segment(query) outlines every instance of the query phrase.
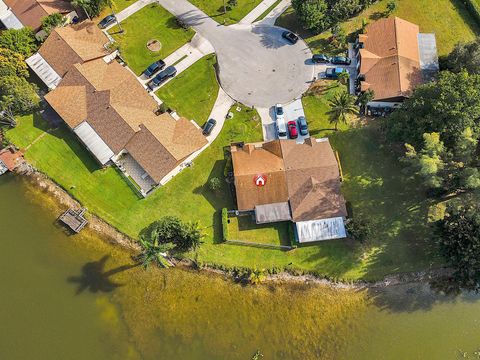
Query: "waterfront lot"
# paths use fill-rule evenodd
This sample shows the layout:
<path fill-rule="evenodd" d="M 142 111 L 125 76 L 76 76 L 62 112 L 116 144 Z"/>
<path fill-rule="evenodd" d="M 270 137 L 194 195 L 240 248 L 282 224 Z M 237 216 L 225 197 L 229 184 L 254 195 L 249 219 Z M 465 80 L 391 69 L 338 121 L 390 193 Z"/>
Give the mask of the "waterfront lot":
<path fill-rule="evenodd" d="M 186 30 L 178 26 L 175 17 L 168 12 L 162 7 L 157 4 L 151 4 L 142 9 L 129 17 L 120 24 L 125 31 L 121 34 L 117 25 L 108 31 L 118 43 L 122 57 L 124 58 L 130 68 L 139 76 L 150 64 L 159 59 L 163 59 L 188 42 L 194 36 L 194 31 L 190 29 Z M 161 42 L 161 50 L 158 52 L 151 52 L 146 46 L 149 40 L 157 40 Z"/>
<path fill-rule="evenodd" d="M 460 41 L 470 41 L 480 34 L 480 28 L 468 11 L 463 3 L 459 0 L 403 0 L 397 2 L 398 7 L 393 14 L 420 26 L 420 31 L 426 33 L 435 33 L 437 42 L 438 51 L 440 56 L 448 54 L 456 43 Z M 314 35 L 302 29 L 296 18 L 294 11 L 290 7 L 277 21 L 277 25 L 291 29 L 301 34 L 314 52 L 325 52 L 333 55 L 343 50 L 331 48 L 327 40 L 332 35 L 328 31 L 318 35 Z M 386 9 L 387 0 L 381 0 L 350 20 L 341 24 L 348 35 L 361 28 L 362 19 L 372 22 L 381 18 Z"/>
<path fill-rule="evenodd" d="M 207 120 L 211 112 L 217 97 L 219 89 L 214 67 L 216 60 L 215 55 L 208 55 L 197 62 L 185 71 L 180 74 L 171 81 L 155 93 L 170 108 L 176 111 L 180 115 L 190 120 L 195 120 L 200 126 Z"/>
<path fill-rule="evenodd" d="M 233 240 L 256 244 L 254 243 L 261 244 L 291 246 L 291 242 L 289 230 L 288 228 L 293 225 L 289 222 L 283 222 L 270 224 L 258 225 L 255 222 L 254 218 L 251 216 L 242 216 L 238 217 L 230 217 L 228 227 L 229 240 Z"/>
<path fill-rule="evenodd" d="M 203 11 L 213 19 L 221 24 L 230 24 L 237 23 L 259 4 L 263 0 L 238 0 L 238 4 L 230 10 L 228 10 L 228 3 L 227 6 L 228 13 L 224 14 L 224 0 L 189 0 L 191 3 Z"/>

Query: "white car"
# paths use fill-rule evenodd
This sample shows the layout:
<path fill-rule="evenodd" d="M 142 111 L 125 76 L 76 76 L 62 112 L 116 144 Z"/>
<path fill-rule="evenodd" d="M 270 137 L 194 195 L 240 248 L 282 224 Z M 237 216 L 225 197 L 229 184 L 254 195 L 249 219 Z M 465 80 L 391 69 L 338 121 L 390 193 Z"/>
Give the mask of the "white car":
<path fill-rule="evenodd" d="M 278 123 L 279 120 L 284 121 L 284 110 L 282 105 L 280 104 L 276 104 L 275 107 L 275 119 Z"/>
<path fill-rule="evenodd" d="M 276 123 L 277 131 L 277 135 L 279 139 L 288 139 L 287 128 L 284 118 L 282 117 L 283 118 L 278 118 Z"/>

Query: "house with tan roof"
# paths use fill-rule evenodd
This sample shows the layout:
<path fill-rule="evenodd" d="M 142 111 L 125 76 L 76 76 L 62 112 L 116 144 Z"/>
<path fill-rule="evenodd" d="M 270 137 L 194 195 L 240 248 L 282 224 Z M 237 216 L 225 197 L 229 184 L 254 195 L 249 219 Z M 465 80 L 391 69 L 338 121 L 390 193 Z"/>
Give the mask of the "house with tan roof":
<path fill-rule="evenodd" d="M 169 114 L 156 115 L 158 104 L 150 95 L 131 72 L 115 61 L 108 63 L 101 58 L 94 60 L 75 64 L 65 75 L 57 87 L 45 96 L 45 100 L 66 123 L 101 165 L 116 164 L 140 191 L 145 196 L 161 183 L 165 177 L 189 156 L 206 145 L 207 141 L 196 124 L 183 118 L 176 120 Z"/>
<path fill-rule="evenodd" d="M 29 66 L 50 89 L 54 89 L 69 70 L 75 64 L 82 64 L 86 62 L 98 59 L 103 59 L 109 63 L 117 53 L 112 50 L 110 39 L 91 21 L 85 21 L 79 24 L 55 28 L 41 46 L 39 51 L 26 60 Z"/>
<path fill-rule="evenodd" d="M 409 97 L 415 87 L 430 80 L 439 70 L 435 34 L 423 34 L 419 32 L 419 26 L 397 17 L 391 17 L 374 22 L 367 26 L 365 33 L 358 36 L 355 46 L 357 53 L 357 67 L 358 73 L 356 89 L 358 93 L 370 90 L 374 91 L 374 101 L 384 106 L 392 105 L 396 103 L 401 103 L 404 99 Z"/>
<path fill-rule="evenodd" d="M 278 140 L 262 143 L 232 145 L 231 150 L 237 206 L 239 211 L 253 211 L 258 224 L 286 221 L 291 221 L 295 224 L 296 236 L 299 242 L 310 242 L 333 239 L 337 239 L 346 237 L 344 221 L 347 216 L 345 201 L 340 190 L 341 178 L 337 158 L 327 138 L 320 139 L 308 138 L 301 144 L 293 140 Z"/>
<path fill-rule="evenodd" d="M 0 0 L 0 20 L 6 28 L 20 29 L 24 27 L 29 27 L 33 29 L 35 33 L 39 32 L 41 29 L 41 22 L 44 17 L 56 13 L 60 13 L 70 20 L 77 16 L 75 10 L 70 1 L 64 0 Z"/>

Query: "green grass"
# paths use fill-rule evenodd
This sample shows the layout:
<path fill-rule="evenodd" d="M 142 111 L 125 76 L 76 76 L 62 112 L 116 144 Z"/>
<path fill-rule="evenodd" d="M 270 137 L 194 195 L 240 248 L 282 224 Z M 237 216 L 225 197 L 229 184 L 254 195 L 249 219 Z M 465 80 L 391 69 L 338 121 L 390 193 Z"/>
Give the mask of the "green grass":
<path fill-rule="evenodd" d="M 276 0 L 273 4 L 258 17 L 254 22 L 256 22 L 264 19 L 273 9 L 277 7 L 282 0 Z"/>
<path fill-rule="evenodd" d="M 207 121 L 216 100 L 218 94 L 219 86 L 216 77 L 214 66 L 216 62 L 216 55 L 209 55 L 201 59 L 156 92 L 156 95 L 169 107 L 175 110 L 181 115 L 189 119 L 193 119 L 200 125 Z"/>
<path fill-rule="evenodd" d="M 8 140 L 16 145 L 18 148 L 23 149 L 29 145 L 36 139 L 43 134 L 48 127 L 44 120 L 41 117 L 38 113 L 33 116 L 32 115 L 28 115 L 17 118 L 17 124 L 16 128 L 9 130 L 6 134 Z"/>
<path fill-rule="evenodd" d="M 117 13 L 123 10 L 129 6 L 135 3 L 137 0 L 112 0 L 113 8 L 113 12 Z M 103 19 L 106 16 L 112 13 L 112 9 L 108 6 L 104 8 L 104 9 L 95 20 L 96 20 L 97 23 Z"/>
<path fill-rule="evenodd" d="M 185 30 L 178 26 L 174 16 L 157 4 L 151 4 L 129 17 L 120 24 L 125 32 L 119 33 L 118 26 L 113 27 L 109 32 L 119 45 L 122 56 L 134 72 L 139 75 L 153 62 L 159 59 L 166 57 L 189 41 L 190 41 L 194 34 L 194 30 Z M 159 40 L 162 45 L 161 51 L 154 53 L 147 49 L 146 45 L 148 41 L 153 39 Z"/>
<path fill-rule="evenodd" d="M 418 24 L 421 32 L 428 33 L 435 33 L 437 42 L 438 51 L 440 56 L 448 54 L 453 48 L 456 43 L 460 41 L 470 41 L 480 34 L 480 28 L 468 11 L 464 4 L 459 0 L 403 0 L 397 2 L 399 8 L 392 14 L 411 22 Z M 277 25 L 291 29 L 298 32 L 315 52 L 326 52 L 333 55 L 339 51 L 330 47 L 327 40 L 331 33 L 327 32 L 318 35 L 314 35 L 301 29 L 294 12 L 291 8 L 277 20 Z M 386 8 L 387 0 L 381 0 L 373 5 L 357 16 L 341 24 L 347 34 L 351 33 L 361 28 L 362 19 L 372 22 L 382 17 Z"/>
<path fill-rule="evenodd" d="M 270 224 L 257 225 L 252 217 L 248 216 L 242 216 L 238 217 L 230 217 L 228 226 L 229 230 L 229 240 L 233 240 L 256 243 L 265 244 L 291 246 L 291 241 L 289 235 L 288 227 L 293 225 L 289 222 L 285 222 Z"/>
<path fill-rule="evenodd" d="M 238 0 L 238 5 L 224 14 L 224 0 L 189 0 L 191 3 L 203 11 L 209 16 L 222 25 L 225 21 L 225 24 L 233 24 L 238 22 L 242 19 L 259 4 L 263 0 Z M 227 10 L 228 8 L 228 1 L 227 3 Z"/>
<path fill-rule="evenodd" d="M 198 262 L 230 266 L 239 266 L 263 268 L 282 267 L 313 271 L 323 275 L 345 279 L 378 279 L 390 273 L 419 270 L 439 263 L 427 224 L 429 211 L 434 205 L 418 191 L 419 185 L 404 176 L 396 155 L 384 146 L 376 123 L 364 127 L 329 133 L 333 147 L 339 152 L 344 175 L 342 190 L 354 215 L 370 220 L 375 230 L 366 247 L 346 239 L 323 242 L 286 251 L 234 245 L 222 243 L 221 209 L 225 207 L 231 209 L 234 205 L 228 185 L 222 181 L 222 189 L 213 193 L 206 185 L 213 176 L 222 179 L 225 165 L 224 148 L 233 141 L 259 141 L 262 137 L 261 123 L 253 119 L 257 112 L 245 109 L 239 113 L 234 110 L 234 118 L 226 121 L 225 126 L 217 140 L 195 160 L 193 166 L 184 170 L 170 182 L 145 199 L 139 199 L 124 178 L 114 168 L 100 169 L 85 149 L 66 128 L 61 128 L 45 135 L 27 151 L 26 158 L 36 167 L 47 174 L 79 200 L 84 206 L 127 234 L 136 237 L 141 229 L 164 215 L 176 215 L 187 221 L 198 221 L 205 234 L 204 242 L 197 251 Z M 9 139 L 27 142 L 45 128 L 26 116 L 19 120 L 19 127 L 8 132 Z M 270 239 L 273 230 L 265 228 L 257 232 L 242 231 L 243 238 Z M 324 119 L 311 118 L 310 127 L 311 132 L 320 134 L 324 131 Z"/>
<path fill-rule="evenodd" d="M 308 121 L 310 135 L 318 138 L 325 137 L 335 132 L 334 127 L 329 121 L 330 118 L 329 113 L 330 109 L 329 102 L 333 97 L 337 93 L 345 90 L 345 86 L 342 85 L 337 81 L 326 80 L 322 82 L 321 93 L 316 95 L 312 94 L 307 94 L 301 99 L 304 107 L 305 115 Z M 339 130 L 345 130 L 349 128 L 348 124 L 340 123 L 338 126 Z"/>

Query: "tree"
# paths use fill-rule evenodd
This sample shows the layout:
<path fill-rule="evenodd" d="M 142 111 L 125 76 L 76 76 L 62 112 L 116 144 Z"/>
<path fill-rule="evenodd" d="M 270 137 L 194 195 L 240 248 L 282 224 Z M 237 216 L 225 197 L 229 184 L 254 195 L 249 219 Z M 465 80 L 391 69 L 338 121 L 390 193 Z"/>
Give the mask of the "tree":
<path fill-rule="evenodd" d="M 38 88 L 33 84 L 29 83 L 25 78 L 14 76 L 8 76 L 0 78 L 0 110 L 9 110 L 15 115 L 27 113 L 38 107 L 40 98 L 37 94 Z"/>
<path fill-rule="evenodd" d="M 266 277 L 265 276 L 264 270 L 253 269 L 250 273 L 249 278 L 249 280 L 250 284 L 255 285 L 257 285 L 261 283 L 265 280 Z"/>
<path fill-rule="evenodd" d="M 338 81 L 343 85 L 344 85 L 348 84 L 349 78 L 350 80 L 350 75 L 348 71 L 342 71 L 342 72 L 338 74 Z"/>
<path fill-rule="evenodd" d="M 292 0 L 292 6 L 295 10 L 298 18 L 305 29 L 310 30 L 316 33 L 319 33 L 328 27 L 329 22 L 328 22 L 326 17 L 327 9 L 327 3 L 323 0 Z"/>
<path fill-rule="evenodd" d="M 42 29 L 48 34 L 52 33 L 51 32 L 54 28 L 63 26 L 65 23 L 65 19 L 63 15 L 59 13 L 53 13 L 43 18 L 41 22 L 42 24 Z"/>
<path fill-rule="evenodd" d="M 90 20 L 93 15 L 90 14 L 91 10 L 92 12 L 91 4 L 91 0 L 72 0 L 72 2 L 71 2 L 73 6 L 80 7 L 84 11 L 88 18 Z"/>
<path fill-rule="evenodd" d="M 455 269 L 455 277 L 465 285 L 471 288 L 478 288 L 478 284 L 480 279 L 480 208 L 476 201 L 470 201 L 462 200 L 462 204 L 455 202 L 449 204 L 446 211 L 446 217 L 438 222 L 439 240 L 440 251 L 447 261 L 449 265 Z"/>
<path fill-rule="evenodd" d="M 215 192 L 221 188 L 221 182 L 219 178 L 215 177 L 210 179 L 208 185 L 210 190 L 214 192 Z"/>
<path fill-rule="evenodd" d="M 338 131 L 338 124 L 342 123 L 346 124 L 349 115 L 357 113 L 357 108 L 355 105 L 355 97 L 344 91 L 335 95 L 332 100 L 330 100 L 329 104 L 331 108 L 330 113 L 330 123 L 335 124 L 335 130 Z"/>
<path fill-rule="evenodd" d="M 117 25 L 119 28 L 119 32 L 122 33 L 124 31 L 115 13 L 114 9 L 114 5 L 112 1 L 113 0 L 103 0 L 106 5 L 112 10 L 112 14 L 114 15 Z"/>
<path fill-rule="evenodd" d="M 371 235 L 372 233 L 372 228 L 370 222 L 361 218 L 355 217 L 351 219 L 346 223 L 346 228 L 348 233 L 351 238 L 362 243 L 366 243 Z"/>
<path fill-rule="evenodd" d="M 165 259 L 169 251 L 173 245 L 169 244 L 160 243 L 158 237 L 153 234 L 149 239 L 140 235 L 139 242 L 142 248 L 142 252 L 136 258 L 143 266 L 145 270 L 153 264 L 154 264 L 160 267 L 169 267 L 169 262 Z"/>
<path fill-rule="evenodd" d="M 21 29 L 11 29 L 0 31 L 0 48 L 5 48 L 18 53 L 22 54 L 25 58 L 31 56 L 37 49 L 37 43 L 33 32 L 30 28 L 26 27 Z"/>
<path fill-rule="evenodd" d="M 446 62 L 446 67 L 450 70 L 457 73 L 465 70 L 471 74 L 480 74 L 480 36 L 474 40 L 470 42 L 466 43 L 457 43 L 451 53 L 447 57 Z"/>
<path fill-rule="evenodd" d="M 235 7 L 238 5 L 238 0 L 228 0 L 228 4 L 230 8 L 234 8 Z"/>
<path fill-rule="evenodd" d="M 13 76 L 24 77 L 28 77 L 28 69 L 27 65 L 24 60 L 24 56 L 21 54 L 6 48 L 0 48 L 0 77 Z"/>
<path fill-rule="evenodd" d="M 397 9 L 398 5 L 396 0 L 391 0 L 387 3 L 386 12 L 386 16 L 389 16 Z"/>
<path fill-rule="evenodd" d="M 363 92 L 359 95 L 357 100 L 360 106 L 360 112 L 365 115 L 367 104 L 372 101 L 375 97 L 374 91 L 369 89 L 368 91 Z"/>

